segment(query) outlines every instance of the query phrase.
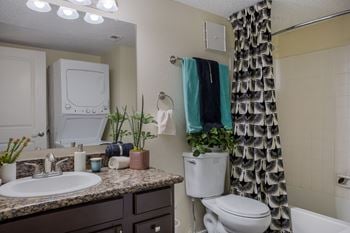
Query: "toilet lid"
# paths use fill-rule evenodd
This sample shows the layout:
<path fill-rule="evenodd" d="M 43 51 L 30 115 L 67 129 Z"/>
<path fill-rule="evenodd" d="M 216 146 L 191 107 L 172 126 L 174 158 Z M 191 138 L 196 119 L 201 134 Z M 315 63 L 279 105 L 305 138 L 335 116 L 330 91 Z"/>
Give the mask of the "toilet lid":
<path fill-rule="evenodd" d="M 238 216 L 250 218 L 261 218 L 270 215 L 270 211 L 267 205 L 263 204 L 263 203 L 253 199 L 239 196 L 231 194 L 232 195 L 228 195 L 217 198 L 216 203 L 217 201 L 217 206 L 224 211 Z"/>

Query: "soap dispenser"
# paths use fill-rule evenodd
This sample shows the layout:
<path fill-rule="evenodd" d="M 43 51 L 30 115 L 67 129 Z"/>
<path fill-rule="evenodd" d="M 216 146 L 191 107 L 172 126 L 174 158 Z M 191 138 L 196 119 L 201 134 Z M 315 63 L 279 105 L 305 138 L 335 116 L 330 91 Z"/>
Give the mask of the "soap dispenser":
<path fill-rule="evenodd" d="M 79 144 L 78 147 L 78 151 L 74 152 L 74 171 L 79 171 L 79 172 L 87 170 L 86 169 L 86 153 L 83 149 L 83 144 Z"/>

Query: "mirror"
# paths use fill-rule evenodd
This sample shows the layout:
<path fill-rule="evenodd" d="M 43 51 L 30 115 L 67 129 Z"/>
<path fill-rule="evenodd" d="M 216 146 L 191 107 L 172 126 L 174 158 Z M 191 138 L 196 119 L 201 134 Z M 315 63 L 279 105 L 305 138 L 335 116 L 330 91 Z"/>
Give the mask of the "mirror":
<path fill-rule="evenodd" d="M 100 24 L 87 23 L 84 19 L 85 12 L 77 11 L 79 18 L 72 20 L 64 19 L 58 16 L 59 7 L 50 3 L 51 12 L 37 12 L 28 8 L 25 0 L 1 0 L 0 5 L 0 151 L 6 145 L 9 138 L 18 138 L 25 136 L 32 138 L 28 150 L 71 147 L 75 144 L 99 145 L 110 141 L 107 123 L 107 116 L 110 111 L 114 111 L 116 106 L 121 107 L 127 105 L 129 109 L 136 108 L 136 89 L 137 84 L 136 69 L 136 25 L 104 17 L 104 22 Z M 72 12 L 66 12 L 68 16 Z"/>

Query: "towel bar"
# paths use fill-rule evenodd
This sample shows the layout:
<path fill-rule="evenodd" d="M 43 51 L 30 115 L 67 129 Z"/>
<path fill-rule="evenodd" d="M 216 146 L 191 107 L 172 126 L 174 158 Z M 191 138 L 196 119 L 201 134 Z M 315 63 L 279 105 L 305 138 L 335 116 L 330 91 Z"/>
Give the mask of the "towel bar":
<path fill-rule="evenodd" d="M 183 59 L 179 57 L 177 57 L 173 55 L 169 57 L 171 58 L 169 60 L 171 64 L 176 64 L 177 61 L 182 61 Z"/>

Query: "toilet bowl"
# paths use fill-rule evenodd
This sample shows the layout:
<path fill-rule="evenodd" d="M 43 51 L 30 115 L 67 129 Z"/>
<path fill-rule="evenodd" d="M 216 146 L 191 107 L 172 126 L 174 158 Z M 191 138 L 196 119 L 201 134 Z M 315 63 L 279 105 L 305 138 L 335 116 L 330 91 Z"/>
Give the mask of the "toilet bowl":
<path fill-rule="evenodd" d="M 184 160 L 186 191 L 187 195 L 193 198 L 202 198 L 202 204 L 208 209 L 203 220 L 208 233 L 263 233 L 269 226 L 271 222 L 271 218 L 270 211 L 267 205 L 256 200 L 231 194 L 229 195 L 222 195 L 224 192 L 225 176 L 228 157 L 228 153 L 208 153 L 195 157 L 190 153 L 183 153 Z"/>
<path fill-rule="evenodd" d="M 207 213 L 204 217 L 204 225 L 206 226 L 208 233 L 263 233 L 267 229 L 271 222 L 271 217 L 269 208 L 264 204 L 258 201 L 248 198 L 231 194 L 213 198 L 203 199 L 202 202 L 207 209 Z"/>

